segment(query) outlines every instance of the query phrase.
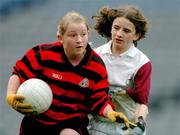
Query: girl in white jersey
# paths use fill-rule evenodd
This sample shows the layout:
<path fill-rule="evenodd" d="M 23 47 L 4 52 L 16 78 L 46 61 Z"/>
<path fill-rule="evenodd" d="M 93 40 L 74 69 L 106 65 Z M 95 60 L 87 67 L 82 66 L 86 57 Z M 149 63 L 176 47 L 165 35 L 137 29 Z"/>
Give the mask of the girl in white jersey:
<path fill-rule="evenodd" d="M 121 111 L 127 116 L 129 120 L 137 124 L 137 126 L 130 129 L 123 129 L 124 126 L 123 123 L 115 123 L 108 121 L 108 120 L 98 116 L 94 116 L 90 127 L 90 134 L 95 135 L 146 135 L 146 120 L 148 112 L 148 100 L 150 88 L 151 63 L 148 57 L 141 51 L 136 47 L 139 40 L 145 37 L 147 30 L 148 23 L 147 20 L 140 11 L 139 9 L 132 6 L 125 6 L 115 9 L 111 9 L 107 7 L 102 7 L 97 15 L 93 17 L 96 21 L 94 28 L 103 37 L 107 38 L 108 42 L 100 47 L 96 48 L 96 52 L 101 56 L 105 63 L 108 73 L 108 78 L 110 85 L 110 93 L 112 101 L 115 105 L 117 111 Z"/>

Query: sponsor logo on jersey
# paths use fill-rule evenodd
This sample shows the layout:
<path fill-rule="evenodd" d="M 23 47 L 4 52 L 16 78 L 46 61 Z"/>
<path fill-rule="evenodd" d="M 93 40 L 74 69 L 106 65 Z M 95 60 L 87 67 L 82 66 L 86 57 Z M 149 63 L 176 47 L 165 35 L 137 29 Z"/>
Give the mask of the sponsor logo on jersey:
<path fill-rule="evenodd" d="M 89 80 L 86 78 L 85 78 L 78 84 L 82 87 L 85 88 L 89 87 Z"/>
<path fill-rule="evenodd" d="M 56 73 L 52 73 L 52 77 L 56 79 L 61 80 L 62 79 L 62 75 L 60 75 Z"/>

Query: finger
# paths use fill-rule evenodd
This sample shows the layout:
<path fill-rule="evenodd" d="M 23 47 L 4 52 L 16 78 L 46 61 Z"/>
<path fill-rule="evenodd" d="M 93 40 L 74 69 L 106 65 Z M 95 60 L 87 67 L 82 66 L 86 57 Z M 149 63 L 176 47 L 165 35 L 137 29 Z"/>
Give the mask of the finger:
<path fill-rule="evenodd" d="M 17 108 L 22 109 L 20 108 L 25 109 L 32 109 L 32 105 L 30 104 L 18 102 L 17 104 Z"/>
<path fill-rule="evenodd" d="M 128 121 L 128 122 L 131 128 L 132 127 L 136 127 L 138 125 L 132 122 Z"/>
<path fill-rule="evenodd" d="M 130 126 L 128 122 L 125 122 L 126 127 L 129 128 L 130 128 Z"/>
<path fill-rule="evenodd" d="M 22 112 L 18 111 L 21 113 L 27 116 L 33 115 L 37 115 L 38 113 L 39 112 L 35 111 L 30 112 L 32 111 L 27 112 L 23 110 L 20 110 L 24 112 Z"/>
<path fill-rule="evenodd" d="M 25 109 L 22 108 L 18 109 L 18 111 L 24 114 L 32 114 L 33 113 L 33 109 Z"/>
<path fill-rule="evenodd" d="M 128 118 L 123 114 L 122 113 L 118 113 L 116 117 L 118 117 L 124 121 L 124 122 L 128 122 Z"/>
<path fill-rule="evenodd" d="M 126 125 L 127 128 L 129 128 L 131 126 L 129 125 L 129 121 L 126 116 L 124 116 L 123 114 L 119 114 L 118 117 L 116 117 L 116 119 L 119 119 L 118 121 L 123 121 L 124 124 Z M 117 120 L 116 120 L 117 121 Z"/>
<path fill-rule="evenodd" d="M 17 100 L 24 100 L 25 97 L 21 95 L 16 95 L 13 97 Z"/>

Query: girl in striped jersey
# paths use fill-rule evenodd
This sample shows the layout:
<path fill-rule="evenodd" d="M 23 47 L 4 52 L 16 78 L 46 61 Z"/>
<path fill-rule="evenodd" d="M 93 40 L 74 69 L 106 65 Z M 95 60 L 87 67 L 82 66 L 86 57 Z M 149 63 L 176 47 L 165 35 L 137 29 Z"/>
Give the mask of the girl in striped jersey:
<path fill-rule="evenodd" d="M 134 121 L 138 126 L 130 130 L 122 130 L 123 124 L 115 124 L 102 118 L 98 116 L 93 119 L 90 131 L 94 135 L 145 135 L 145 123 L 148 112 L 148 101 L 150 86 L 151 67 L 151 63 L 148 57 L 141 51 L 136 47 L 139 40 L 144 37 L 147 31 L 147 20 L 140 11 L 139 9 L 133 6 L 125 6 L 115 9 L 111 9 L 107 7 L 103 7 L 100 11 L 98 15 L 94 17 L 96 21 L 95 28 L 100 35 L 107 38 L 108 42 L 100 47 L 96 48 L 96 52 L 101 56 L 104 62 L 107 69 L 108 74 L 108 78 L 110 85 L 110 93 L 112 100 L 116 107 L 116 111 L 121 111 L 127 116 L 129 120 Z"/>
<path fill-rule="evenodd" d="M 94 113 L 108 118 L 112 121 L 115 121 L 117 116 L 123 119 L 127 126 L 129 126 L 127 118 L 120 112 L 116 112 L 112 109 L 108 94 L 108 86 L 107 73 L 103 61 L 91 48 L 88 44 L 88 26 L 84 17 L 75 12 L 69 12 L 63 17 L 59 23 L 57 36 L 59 40 L 59 42 L 38 45 L 29 50 L 22 59 L 17 61 L 14 67 L 13 75 L 9 79 L 7 94 L 7 102 L 17 111 L 25 115 L 22 121 L 20 131 L 20 135 L 36 135 L 40 133 L 42 135 L 87 135 L 88 133 L 87 129 L 88 121 L 87 115 L 90 113 Z M 30 78 L 38 78 L 44 80 L 50 85 L 53 93 L 53 101 L 48 111 L 38 115 L 30 115 L 33 113 L 32 106 L 33 105 L 21 103 L 24 97 L 16 95 L 17 90 L 21 83 Z"/>

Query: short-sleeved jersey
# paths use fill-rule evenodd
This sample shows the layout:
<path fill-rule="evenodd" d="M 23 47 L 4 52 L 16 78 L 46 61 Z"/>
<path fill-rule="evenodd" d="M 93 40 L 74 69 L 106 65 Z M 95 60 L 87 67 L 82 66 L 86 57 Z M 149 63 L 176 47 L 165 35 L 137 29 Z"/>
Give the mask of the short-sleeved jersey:
<path fill-rule="evenodd" d="M 150 87 L 151 67 L 151 64 L 149 58 L 141 51 L 132 44 L 130 48 L 125 52 L 116 57 L 112 55 L 111 48 L 112 40 L 107 43 L 99 47 L 95 50 L 102 58 L 106 66 L 108 73 L 108 78 L 110 85 L 111 89 L 116 90 L 126 89 L 127 92 L 132 99 L 136 102 L 142 104 L 148 104 L 148 100 Z"/>
<path fill-rule="evenodd" d="M 69 61 L 65 54 L 62 43 L 57 42 L 53 42 L 55 43 L 42 44 L 34 47 L 27 52 L 21 60 L 17 60 L 16 64 L 15 64 L 13 73 L 19 76 L 21 83 L 28 79 L 33 78 L 38 78 L 43 80 L 47 82 L 51 88 L 53 93 L 53 101 L 48 111 L 36 116 L 30 116 L 39 121 L 43 124 L 53 125 L 65 120 L 71 119 L 82 118 L 86 117 L 89 112 L 97 113 L 102 116 L 103 111 L 106 106 L 110 102 L 108 94 L 108 87 L 107 72 L 104 64 L 101 58 L 93 51 L 89 45 L 87 45 L 86 50 L 87 50 L 85 55 L 81 62 L 77 66 L 73 66 Z"/>

